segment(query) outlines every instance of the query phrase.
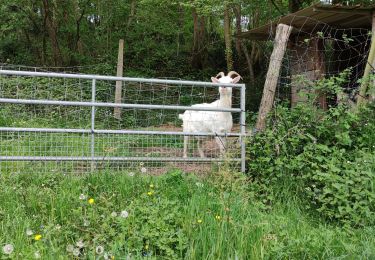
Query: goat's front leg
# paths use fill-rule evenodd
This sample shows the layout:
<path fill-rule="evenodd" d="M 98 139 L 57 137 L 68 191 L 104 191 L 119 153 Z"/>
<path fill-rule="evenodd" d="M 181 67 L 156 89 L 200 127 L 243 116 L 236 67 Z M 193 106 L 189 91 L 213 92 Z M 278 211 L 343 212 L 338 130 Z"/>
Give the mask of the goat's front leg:
<path fill-rule="evenodd" d="M 226 137 L 218 136 L 217 137 L 216 135 L 215 140 L 219 147 L 220 151 L 220 156 L 223 157 L 225 153 L 226 145 Z"/>
<path fill-rule="evenodd" d="M 183 158 L 187 158 L 188 157 L 187 152 L 188 146 L 189 136 L 184 136 L 184 143 L 183 154 Z"/>
<path fill-rule="evenodd" d="M 199 154 L 201 158 L 205 158 L 204 152 L 201 144 L 202 140 L 201 139 L 197 139 L 197 146 Z"/>

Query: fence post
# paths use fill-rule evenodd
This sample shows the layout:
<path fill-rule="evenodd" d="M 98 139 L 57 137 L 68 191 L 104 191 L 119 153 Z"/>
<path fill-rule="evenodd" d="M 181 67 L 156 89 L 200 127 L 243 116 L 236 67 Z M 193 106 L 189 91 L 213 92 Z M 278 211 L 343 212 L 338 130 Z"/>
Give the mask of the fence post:
<path fill-rule="evenodd" d="M 95 155 L 95 132 L 94 134 L 95 126 L 95 105 L 92 105 L 91 112 L 91 173 L 93 173 L 96 167 L 94 159 Z M 92 103 L 95 103 L 96 101 L 96 79 L 92 79 L 92 100 L 91 98 Z"/>
<path fill-rule="evenodd" d="M 119 43 L 118 57 L 117 72 L 117 77 L 122 77 L 123 75 L 123 58 L 124 40 L 120 38 Z M 121 103 L 122 101 L 122 81 L 116 81 L 115 96 L 115 103 Z M 119 107 L 115 107 L 114 110 L 114 118 L 115 118 L 119 120 L 121 119 L 121 108 Z"/>
<path fill-rule="evenodd" d="M 266 124 L 266 118 L 268 114 L 271 110 L 273 105 L 275 93 L 278 81 L 281 68 L 282 62 L 289 38 L 293 27 L 283 24 L 279 24 L 277 27 L 276 34 L 274 42 L 274 48 L 271 56 L 268 70 L 264 87 L 263 94 L 260 106 L 256 125 L 256 129 L 261 131 L 265 128 Z"/>
<path fill-rule="evenodd" d="M 244 83 L 241 88 L 241 96 L 240 107 L 241 111 L 240 120 L 240 125 L 241 135 L 240 139 L 241 145 L 241 172 L 244 173 L 245 173 L 246 169 L 246 146 L 245 142 L 246 128 L 246 100 L 245 102 L 246 94 L 246 86 Z"/>
<path fill-rule="evenodd" d="M 373 73 L 375 62 L 375 12 L 373 12 L 372 17 L 372 34 L 370 48 L 362 80 L 359 90 L 359 93 L 357 99 L 357 105 L 365 104 L 368 100 L 367 94 L 368 90 L 369 87 L 370 89 L 370 100 L 374 94 L 373 95 L 374 90 L 373 81 L 372 79 L 370 83 L 370 78 L 369 78 Z"/>

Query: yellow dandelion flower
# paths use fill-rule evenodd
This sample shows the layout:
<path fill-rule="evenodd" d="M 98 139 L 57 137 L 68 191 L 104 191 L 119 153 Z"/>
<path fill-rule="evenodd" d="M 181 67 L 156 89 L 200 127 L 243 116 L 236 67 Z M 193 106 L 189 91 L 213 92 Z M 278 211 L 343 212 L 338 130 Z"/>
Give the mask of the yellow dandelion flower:
<path fill-rule="evenodd" d="M 114 260 L 116 258 L 113 256 L 111 256 L 111 260 Z"/>
<path fill-rule="evenodd" d="M 43 235 L 37 234 L 34 236 L 34 240 L 37 241 L 41 240 L 42 236 Z"/>
<path fill-rule="evenodd" d="M 94 205 L 95 200 L 92 198 L 91 197 L 88 201 L 88 203 L 92 205 L 93 203 Z"/>
<path fill-rule="evenodd" d="M 199 224 L 200 224 L 204 221 L 202 219 L 198 219 L 197 222 Z"/>
<path fill-rule="evenodd" d="M 216 215 L 215 218 L 215 219 L 219 221 L 220 219 L 221 221 L 221 216 L 220 215 Z"/>
<path fill-rule="evenodd" d="M 148 197 L 149 196 L 151 196 L 155 193 L 152 191 L 151 191 L 147 192 Z"/>

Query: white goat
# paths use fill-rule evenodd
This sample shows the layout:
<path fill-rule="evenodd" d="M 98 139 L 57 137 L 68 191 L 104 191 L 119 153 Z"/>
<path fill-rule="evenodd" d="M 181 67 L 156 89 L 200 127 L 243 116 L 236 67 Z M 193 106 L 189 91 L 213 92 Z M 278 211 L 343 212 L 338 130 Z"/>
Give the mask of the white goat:
<path fill-rule="evenodd" d="M 230 132 L 233 125 L 232 115 L 231 112 L 207 111 L 186 110 L 184 113 L 179 115 L 179 117 L 183 122 L 183 131 L 193 133 L 202 132 L 206 132 L 218 134 L 222 134 Z M 191 106 L 194 107 L 226 108 L 232 108 L 232 87 L 219 86 L 220 99 L 217 100 L 211 103 L 196 104 Z M 231 71 L 226 76 L 222 71 L 215 77 L 211 77 L 212 83 L 236 83 L 242 78 L 237 72 Z M 219 147 L 221 155 L 223 155 L 225 151 L 226 141 L 218 136 L 216 136 L 215 140 Z M 201 144 L 204 137 L 196 135 L 198 152 L 201 158 L 205 157 Z M 189 136 L 184 136 L 184 146 L 183 157 L 187 159 Z M 236 76 L 233 79 L 232 76 Z"/>

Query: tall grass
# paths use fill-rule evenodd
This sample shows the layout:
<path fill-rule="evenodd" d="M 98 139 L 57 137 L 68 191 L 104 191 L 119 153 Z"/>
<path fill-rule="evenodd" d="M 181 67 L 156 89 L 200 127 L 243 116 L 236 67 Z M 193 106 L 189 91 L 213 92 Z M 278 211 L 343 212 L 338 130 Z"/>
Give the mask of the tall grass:
<path fill-rule="evenodd" d="M 37 173 L 12 175 L 3 174 L 0 178 L 0 245 L 12 244 L 15 250 L 9 255 L 2 254 L 2 258 L 34 259 L 36 251 L 44 259 L 72 259 L 76 253 L 82 258 L 94 259 L 105 255 L 95 253 L 99 246 L 103 247 L 108 258 L 123 259 L 129 257 L 136 259 L 147 257 L 153 259 L 276 259 L 280 258 L 303 259 L 325 259 L 329 258 L 358 259 L 370 259 L 375 257 L 375 245 L 374 226 L 358 229 L 345 229 L 327 223 L 323 220 L 304 211 L 301 205 L 303 201 L 287 191 L 275 195 L 279 197 L 272 210 L 266 211 L 260 209 L 260 204 L 248 190 L 249 182 L 241 175 L 218 173 L 202 177 L 187 175 L 175 171 L 162 176 L 154 177 L 133 173 L 112 174 L 107 172 L 81 176 Z M 125 209 L 129 214 L 127 218 L 120 217 Z M 77 242 L 83 241 L 84 246 L 78 250 Z M 68 245 L 72 245 L 75 251 L 67 251 Z M 39 234 L 43 237 L 37 242 L 35 234 Z M 94 198 L 94 203 L 89 205 L 89 198 Z M 27 230 L 33 231 L 33 235 L 26 235 Z"/>

